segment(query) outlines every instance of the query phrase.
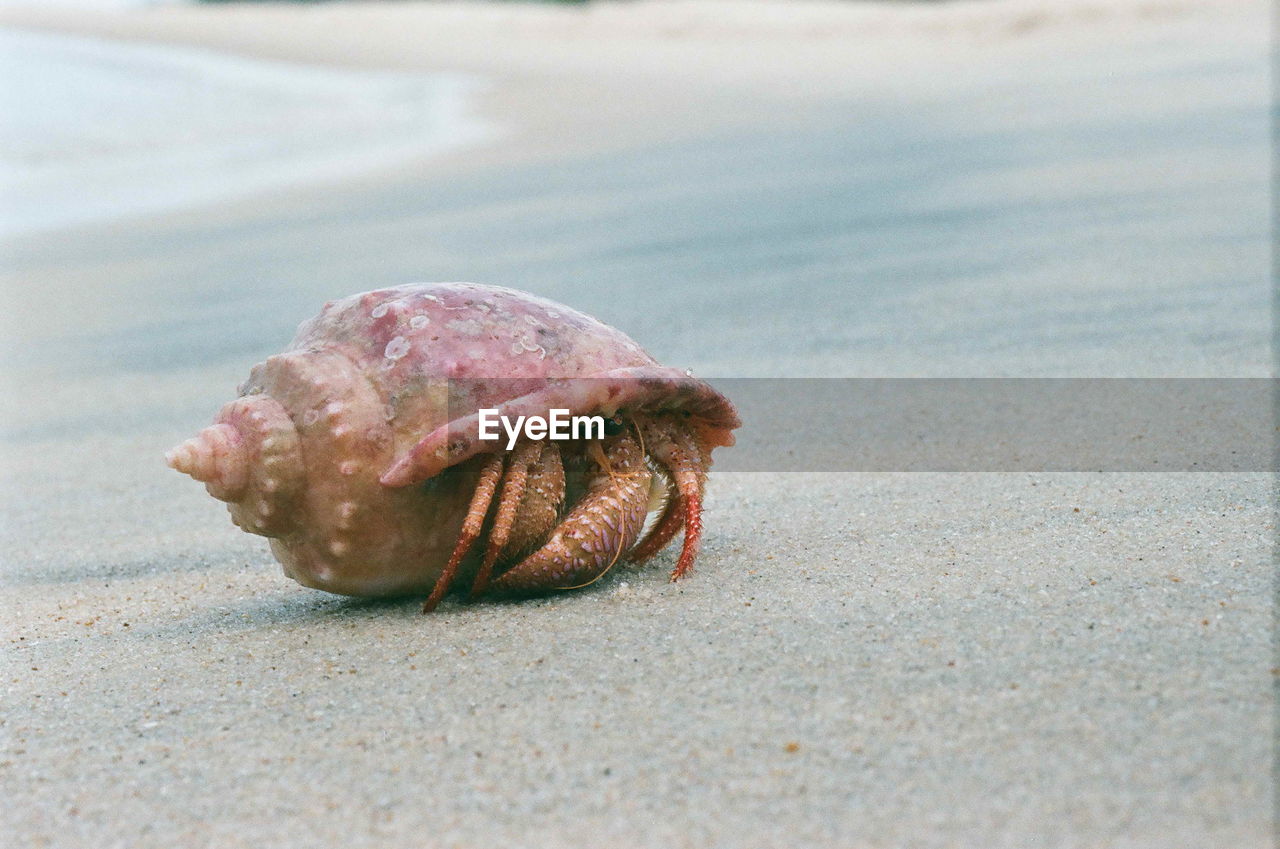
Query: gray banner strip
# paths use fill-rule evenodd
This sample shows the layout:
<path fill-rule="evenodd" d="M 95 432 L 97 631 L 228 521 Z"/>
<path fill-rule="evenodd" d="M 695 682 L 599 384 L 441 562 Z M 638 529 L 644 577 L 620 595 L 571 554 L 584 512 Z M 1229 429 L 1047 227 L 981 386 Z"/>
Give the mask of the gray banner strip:
<path fill-rule="evenodd" d="M 709 382 L 734 402 L 743 420 L 735 447 L 715 452 L 716 469 L 725 471 L 992 472 L 1273 472 L 1277 470 L 1276 380 L 1251 378 L 1159 379 L 1116 378 L 868 379 L 714 379 Z"/>
<path fill-rule="evenodd" d="M 540 379 L 474 378 L 448 380 L 449 428 L 436 432 L 434 451 L 473 453 L 477 442 L 474 419 L 479 409 L 520 399 L 511 409 L 534 417 L 565 406 L 581 414 L 617 409 L 624 420 L 629 415 L 687 415 L 723 425 L 734 418 L 719 396 L 729 398 L 741 419 L 736 446 L 715 450 L 716 469 L 727 471 L 776 472 L 1277 472 L 1277 380 L 1266 378 L 726 378 L 703 382 L 666 369 L 636 378 L 629 368 L 619 376 L 545 381 Z M 409 400 L 421 406 L 426 390 L 419 387 L 388 415 L 415 418 Z"/>

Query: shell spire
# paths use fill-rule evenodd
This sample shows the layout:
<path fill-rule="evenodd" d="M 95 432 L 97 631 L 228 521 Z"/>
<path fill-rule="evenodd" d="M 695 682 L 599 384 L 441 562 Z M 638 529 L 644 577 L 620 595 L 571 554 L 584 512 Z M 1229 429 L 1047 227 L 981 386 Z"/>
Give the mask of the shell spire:
<path fill-rule="evenodd" d="M 286 533 L 294 524 L 298 495 L 305 474 L 302 462 L 298 434 L 286 411 L 275 401 L 261 394 L 240 398 L 224 406 L 211 426 L 166 453 L 166 462 L 172 468 L 206 484 L 209 494 L 228 504 L 234 522 L 249 532 L 270 536 Z"/>
<path fill-rule="evenodd" d="M 207 485 L 211 494 L 225 501 L 230 501 L 242 494 L 248 483 L 250 470 L 248 452 L 236 428 L 231 424 L 219 423 L 207 427 L 195 436 L 176 446 L 165 454 L 165 459 L 168 466 Z"/>

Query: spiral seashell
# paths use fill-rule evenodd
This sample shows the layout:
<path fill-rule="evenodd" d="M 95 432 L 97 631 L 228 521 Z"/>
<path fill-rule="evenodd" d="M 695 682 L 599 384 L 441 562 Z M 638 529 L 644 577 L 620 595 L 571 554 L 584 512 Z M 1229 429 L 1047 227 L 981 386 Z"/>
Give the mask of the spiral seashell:
<path fill-rule="evenodd" d="M 460 283 L 412 285 L 361 293 L 326 304 L 321 314 L 303 323 L 289 349 L 254 366 L 235 399 L 221 409 L 212 425 L 166 454 L 169 466 L 204 483 L 211 495 L 227 503 L 235 525 L 267 538 L 286 575 L 307 586 L 350 595 L 381 596 L 426 592 L 436 586 L 458 542 L 488 452 L 500 450 L 480 441 L 475 426 L 477 411 L 496 407 L 513 414 L 542 414 L 551 409 L 629 417 L 631 422 L 666 417 L 705 449 L 730 443 L 738 420 L 731 404 L 709 385 L 658 363 L 625 334 L 566 306 L 509 289 Z M 569 469 L 585 468 L 585 446 L 568 446 L 563 454 Z M 552 521 L 564 496 L 547 500 Z M 577 498 L 584 486 L 576 478 L 568 486 Z M 668 510 L 668 526 L 675 530 L 678 511 Z"/>

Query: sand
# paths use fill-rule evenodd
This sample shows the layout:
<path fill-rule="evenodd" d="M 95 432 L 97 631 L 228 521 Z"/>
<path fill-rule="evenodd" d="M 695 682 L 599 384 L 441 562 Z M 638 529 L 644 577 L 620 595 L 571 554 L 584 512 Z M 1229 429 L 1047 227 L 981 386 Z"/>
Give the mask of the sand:
<path fill-rule="evenodd" d="M 262 540 L 239 533 L 201 488 L 163 468 L 162 451 L 204 425 L 255 361 L 278 350 L 327 297 L 413 279 L 477 279 L 545 293 L 625 329 L 665 362 L 709 376 L 1261 376 L 1269 374 L 1267 12 L 1262 4 L 1074 4 L 1070 14 L 1015 2 L 921 7 L 643 3 L 578 10 L 404 4 L 162 9 L 102 15 L 3 9 L 3 21 L 272 57 L 485 74 L 493 86 L 476 108 L 507 130 L 485 146 L 353 181 L 15 241 L 4 247 L 3 580 L 6 686 L 3 739 L 4 828 L 26 846 L 175 846 L 1260 846 L 1271 845 L 1273 474 L 721 473 L 711 481 L 705 550 L 691 580 L 667 584 L 670 552 L 648 570 L 618 570 L 588 590 L 520 603 L 447 604 L 425 619 L 414 601 L 359 601 L 306 590 L 281 577 Z"/>

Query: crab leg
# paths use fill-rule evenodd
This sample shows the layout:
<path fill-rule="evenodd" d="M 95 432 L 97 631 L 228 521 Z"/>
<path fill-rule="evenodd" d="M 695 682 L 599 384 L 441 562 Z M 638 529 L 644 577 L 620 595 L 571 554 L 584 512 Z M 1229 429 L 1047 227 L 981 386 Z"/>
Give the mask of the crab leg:
<path fill-rule="evenodd" d="M 701 516 L 702 500 L 709 461 L 707 453 L 684 427 L 671 421 L 648 424 L 643 430 L 649 454 L 669 471 L 678 493 L 679 511 L 683 513 L 684 537 L 682 551 L 670 577 L 673 582 L 690 573 L 699 548 L 702 528 Z M 644 555 L 652 546 L 657 545 L 659 532 L 667 533 L 669 528 L 664 526 L 669 518 L 665 514 L 645 543 Z M 673 536 L 673 532 L 662 542 L 662 546 Z M 651 553 L 660 549 L 660 544 Z"/>
<path fill-rule="evenodd" d="M 666 503 L 659 518 L 647 534 L 628 554 L 628 558 L 632 563 L 640 564 L 650 559 L 667 546 L 674 537 L 684 527 L 684 516 L 683 505 L 679 492 L 669 483 Z"/>
<path fill-rule="evenodd" d="M 543 442 L 541 452 L 529 468 L 527 484 L 508 538 L 499 555 L 500 559 L 512 561 L 541 546 L 560 522 L 560 513 L 566 494 L 565 472 L 560 449 L 555 443 Z"/>
<path fill-rule="evenodd" d="M 459 566 L 480 533 L 486 516 L 503 471 L 504 454 L 489 455 L 485 460 L 456 545 L 449 560 L 437 581 L 430 595 L 423 605 L 422 612 L 429 613 L 439 604 L 457 573 Z"/>
<path fill-rule="evenodd" d="M 558 448 L 549 442 L 524 441 L 517 446 L 511 456 L 508 472 L 504 480 L 493 525 L 490 530 L 484 559 L 473 583 L 469 598 L 474 599 L 483 594 L 488 587 L 494 565 L 500 555 L 518 553 L 528 549 L 533 542 L 544 539 L 556 525 L 559 507 L 564 497 L 564 474 Z"/>
<path fill-rule="evenodd" d="M 544 545 L 492 582 L 493 589 L 506 593 L 528 593 L 570 588 L 591 582 L 605 573 L 636 540 L 642 529 L 647 511 L 651 474 L 638 443 L 624 433 L 607 442 L 588 483 L 587 492 L 556 529 Z"/>

